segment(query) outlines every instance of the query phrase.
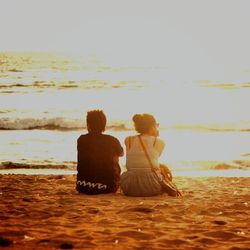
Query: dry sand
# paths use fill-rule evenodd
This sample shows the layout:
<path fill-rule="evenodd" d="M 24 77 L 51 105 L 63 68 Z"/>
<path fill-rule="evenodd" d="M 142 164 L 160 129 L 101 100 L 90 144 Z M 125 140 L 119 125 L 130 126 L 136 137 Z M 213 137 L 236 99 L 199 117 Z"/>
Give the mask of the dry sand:
<path fill-rule="evenodd" d="M 133 249 L 228 249 L 232 250 L 245 249 L 250 249 L 250 178 L 230 178 L 214 177 L 200 178 L 179 177 L 174 180 L 184 192 L 184 196 L 180 198 L 169 197 L 165 195 L 154 197 L 126 197 L 120 193 L 92 196 L 78 194 L 75 190 L 75 175 L 61 175 L 0 175 L 0 248 L 6 245 L 6 249 Z"/>

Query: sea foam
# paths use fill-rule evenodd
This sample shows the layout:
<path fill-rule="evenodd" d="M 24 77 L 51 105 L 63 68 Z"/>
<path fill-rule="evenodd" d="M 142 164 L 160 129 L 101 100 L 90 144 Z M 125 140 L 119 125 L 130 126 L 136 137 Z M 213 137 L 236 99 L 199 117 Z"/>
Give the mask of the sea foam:
<path fill-rule="evenodd" d="M 3 130 L 22 130 L 37 129 L 58 130 L 76 130 L 86 128 L 86 126 L 85 125 L 81 119 L 73 119 L 61 117 L 47 118 L 14 118 L 10 117 L 12 118 L 0 118 L 0 129 Z M 117 130 L 122 131 L 127 130 L 129 129 L 125 123 L 114 122 L 112 123 L 111 121 L 107 127 L 107 129 Z"/>

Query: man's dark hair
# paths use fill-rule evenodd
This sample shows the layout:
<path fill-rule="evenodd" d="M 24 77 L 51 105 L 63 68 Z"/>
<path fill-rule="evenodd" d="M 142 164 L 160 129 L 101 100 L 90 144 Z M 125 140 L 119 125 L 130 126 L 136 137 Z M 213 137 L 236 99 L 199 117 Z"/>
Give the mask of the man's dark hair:
<path fill-rule="evenodd" d="M 100 133 L 100 134 L 105 131 L 106 123 L 106 117 L 103 111 L 101 110 L 93 110 L 88 112 L 87 111 L 87 115 L 86 119 L 88 131 L 92 133 Z"/>

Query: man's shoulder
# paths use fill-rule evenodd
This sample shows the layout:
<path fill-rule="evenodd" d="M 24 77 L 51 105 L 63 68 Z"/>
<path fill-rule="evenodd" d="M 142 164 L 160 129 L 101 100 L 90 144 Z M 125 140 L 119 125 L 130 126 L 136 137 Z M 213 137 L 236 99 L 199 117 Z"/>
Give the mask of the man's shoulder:
<path fill-rule="evenodd" d="M 114 145 L 115 146 L 119 146 L 120 148 L 121 145 L 119 139 L 114 136 L 106 134 L 103 134 L 104 137 L 107 142 Z"/>
<path fill-rule="evenodd" d="M 104 138 L 106 138 L 108 140 L 115 141 L 119 141 L 117 138 L 111 135 L 105 134 L 103 134 Z"/>
<path fill-rule="evenodd" d="M 111 135 L 107 134 L 102 134 L 98 136 L 99 140 L 102 141 L 108 141 L 112 143 L 119 143 L 119 140 L 115 137 Z M 80 142 L 84 142 L 85 140 L 89 140 L 86 138 L 90 138 L 93 137 L 89 134 L 83 134 L 79 136 L 77 140 L 78 144 Z"/>
<path fill-rule="evenodd" d="M 78 141 L 84 140 L 88 135 L 89 134 L 83 134 L 79 136 L 77 140 Z"/>

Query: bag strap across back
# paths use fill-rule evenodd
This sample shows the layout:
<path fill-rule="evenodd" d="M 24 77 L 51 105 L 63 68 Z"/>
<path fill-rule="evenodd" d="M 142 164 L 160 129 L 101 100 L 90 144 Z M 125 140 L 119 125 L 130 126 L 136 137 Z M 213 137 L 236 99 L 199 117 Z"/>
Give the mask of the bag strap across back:
<path fill-rule="evenodd" d="M 163 181 L 165 182 L 164 186 L 166 185 L 168 191 L 165 191 L 169 194 L 170 189 L 173 193 L 174 191 L 174 195 L 172 193 L 171 196 L 183 196 L 182 195 L 181 193 L 174 184 L 170 181 L 166 179 L 166 180 Z M 162 181 L 159 176 L 158 174 L 157 176 L 156 170 L 153 165 L 152 163 L 149 155 L 144 144 L 143 143 L 142 139 L 139 134 L 139 140 L 141 144 L 143 150 L 150 164 L 152 170 L 156 177 L 158 178 L 159 182 L 161 182 Z"/>
<path fill-rule="evenodd" d="M 149 155 L 144 144 L 140 135 L 138 136 L 139 138 L 139 140 L 143 150 L 146 156 L 146 158 L 147 158 L 149 163 L 152 170 L 153 171 L 155 171 L 155 169 L 152 163 Z"/>

